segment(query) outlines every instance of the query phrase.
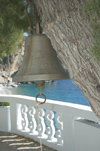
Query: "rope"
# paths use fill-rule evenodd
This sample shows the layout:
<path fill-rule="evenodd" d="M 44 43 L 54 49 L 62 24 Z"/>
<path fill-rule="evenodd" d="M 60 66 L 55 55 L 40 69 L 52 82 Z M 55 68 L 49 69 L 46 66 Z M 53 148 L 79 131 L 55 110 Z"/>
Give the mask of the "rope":
<path fill-rule="evenodd" d="M 27 4 L 26 5 L 26 12 L 29 24 L 30 28 L 29 26 L 29 31 L 32 35 L 33 34 L 32 29 L 33 31 L 33 26 L 32 25 L 29 17 L 28 10 L 29 3 L 33 2 L 31 1 L 33 0 L 28 0 Z"/>
<path fill-rule="evenodd" d="M 26 12 L 29 24 L 29 29 L 28 27 L 30 34 L 34 35 L 33 34 L 33 31 L 32 31 L 34 27 L 36 29 L 36 33 L 40 33 L 40 29 L 39 24 L 37 21 L 37 13 L 35 5 L 34 6 L 34 15 L 35 27 L 34 24 L 31 24 L 31 19 L 30 21 L 28 9 L 29 3 L 32 3 L 34 1 L 32 0 L 28 0 L 27 4 L 26 5 Z"/>
<path fill-rule="evenodd" d="M 35 119 L 36 117 L 39 125 L 39 118 L 38 113 L 39 107 L 41 104 L 39 101 L 36 106 L 36 112 L 34 116 Z M 42 140 L 40 135 L 40 143 L 41 151 L 43 151 L 42 148 Z M 37 116 L 38 116 L 38 117 L 37 118 Z M 38 131 L 38 133 L 39 133 L 39 132 Z"/>

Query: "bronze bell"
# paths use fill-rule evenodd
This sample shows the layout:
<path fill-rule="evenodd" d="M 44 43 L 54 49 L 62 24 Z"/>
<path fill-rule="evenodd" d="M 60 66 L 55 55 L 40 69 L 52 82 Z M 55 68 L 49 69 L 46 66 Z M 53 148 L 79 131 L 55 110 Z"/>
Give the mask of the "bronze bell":
<path fill-rule="evenodd" d="M 38 81 L 43 81 L 54 80 L 58 80 L 69 79 L 69 74 L 65 72 L 63 68 L 61 66 L 58 59 L 57 58 L 55 51 L 52 46 L 50 41 L 47 37 L 46 35 L 42 34 L 38 34 L 34 35 L 30 35 L 26 38 L 25 45 L 25 51 L 24 58 L 22 64 L 19 69 L 16 75 L 14 76 L 13 81 L 16 82 L 21 82 Z"/>
<path fill-rule="evenodd" d="M 37 34 L 34 35 L 33 32 L 33 26 L 29 18 L 28 11 L 28 6 L 31 1 L 28 1 L 28 2 L 26 6 L 26 11 L 30 27 L 29 28 L 30 35 L 26 38 L 25 45 L 25 51 L 24 58 L 22 64 L 19 69 L 16 75 L 14 76 L 13 81 L 16 82 L 28 82 L 35 81 L 36 87 L 39 91 L 39 94 L 36 96 L 36 101 L 38 102 L 37 107 L 38 108 L 40 104 L 41 104 L 45 103 L 46 99 L 46 97 L 43 93 L 42 95 L 42 90 L 44 86 L 44 81 L 54 80 L 58 80 L 69 79 L 69 75 L 67 71 L 67 74 L 61 66 L 57 58 L 56 53 L 53 48 L 49 39 L 44 34 L 40 34 L 41 30 L 40 25 L 38 22 L 36 11 L 36 9 L 34 6 L 34 11 L 35 29 Z M 44 102 L 41 102 L 37 101 L 37 99 L 39 96 L 43 96 L 44 98 Z"/>

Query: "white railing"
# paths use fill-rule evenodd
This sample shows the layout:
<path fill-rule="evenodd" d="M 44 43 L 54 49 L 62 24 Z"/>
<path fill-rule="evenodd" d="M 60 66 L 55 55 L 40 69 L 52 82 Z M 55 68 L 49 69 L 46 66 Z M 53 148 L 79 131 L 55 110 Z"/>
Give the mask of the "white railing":
<path fill-rule="evenodd" d="M 38 111 L 37 115 L 37 119 L 34 117 L 36 112 L 36 103 L 35 98 L 25 96 L 9 95 L 1 95 L 0 98 L 0 102 L 10 102 L 9 113 L 7 114 L 11 117 L 8 117 L 9 121 L 8 126 L 9 128 L 4 130 L 28 137 L 29 137 L 39 142 L 40 136 L 42 139 L 42 143 L 50 147 L 59 151 L 99 151 L 100 149 L 100 142 L 99 144 L 100 136 L 100 121 L 91 110 L 90 107 L 81 105 L 74 104 L 63 102 L 55 101 L 51 100 L 47 100 L 45 104 L 41 105 Z M 1 121 L 0 123 L 0 130 L 2 131 Z M 0 118 L 4 118 L 3 116 Z"/>

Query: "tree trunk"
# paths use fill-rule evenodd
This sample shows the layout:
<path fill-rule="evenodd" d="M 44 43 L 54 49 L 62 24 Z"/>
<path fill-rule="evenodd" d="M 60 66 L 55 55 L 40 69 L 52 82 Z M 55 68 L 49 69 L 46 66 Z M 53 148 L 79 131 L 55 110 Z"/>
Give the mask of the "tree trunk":
<path fill-rule="evenodd" d="M 73 80 L 73 83 L 75 83 L 81 91 L 85 98 L 86 98 L 92 109 L 100 119 L 100 69 L 99 71 L 100 61 L 96 62 L 90 52 L 91 49 L 93 45 L 93 41 L 92 30 L 88 21 L 84 20 L 83 15 L 84 11 L 84 7 L 86 4 L 88 0 L 37 0 L 33 0 L 36 7 L 39 15 L 41 16 L 42 22 L 41 26 L 43 27 L 45 33 L 49 38 L 50 39 L 52 44 L 58 55 L 58 56 L 62 62 L 64 67 L 69 71 L 70 75 Z"/>

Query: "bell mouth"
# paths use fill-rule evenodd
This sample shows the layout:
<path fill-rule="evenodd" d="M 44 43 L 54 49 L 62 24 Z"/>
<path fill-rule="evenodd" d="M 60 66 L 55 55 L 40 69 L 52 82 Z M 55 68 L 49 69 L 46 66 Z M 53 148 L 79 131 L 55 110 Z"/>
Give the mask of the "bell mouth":
<path fill-rule="evenodd" d="M 20 75 L 17 76 L 17 75 L 13 78 L 13 82 L 30 82 L 35 81 L 33 82 L 38 81 L 45 81 L 54 80 L 54 81 L 59 80 L 63 80 L 67 79 L 65 80 L 69 79 L 68 75 L 64 74 L 45 74 L 41 75 L 24 75 L 20 76 L 22 75 L 18 76 Z"/>

